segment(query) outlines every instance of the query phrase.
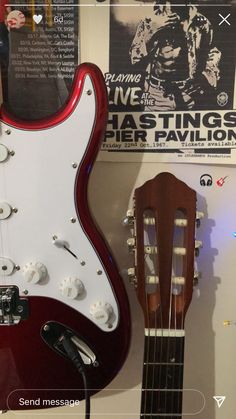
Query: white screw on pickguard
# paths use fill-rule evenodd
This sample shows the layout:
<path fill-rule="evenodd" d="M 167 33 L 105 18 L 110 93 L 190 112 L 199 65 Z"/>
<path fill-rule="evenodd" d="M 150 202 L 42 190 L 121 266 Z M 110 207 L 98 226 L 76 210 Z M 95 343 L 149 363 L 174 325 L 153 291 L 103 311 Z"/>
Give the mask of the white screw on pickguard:
<path fill-rule="evenodd" d="M 77 296 L 81 295 L 84 291 L 84 286 L 82 282 L 82 281 L 77 278 L 73 277 L 67 277 L 69 278 L 64 278 L 61 282 L 59 287 L 61 294 L 65 297 L 71 299 L 75 299 Z"/>
<path fill-rule="evenodd" d="M 109 320 L 111 317 L 113 313 L 113 309 L 111 305 L 108 303 L 107 303 L 99 301 L 90 306 L 90 313 L 93 319 L 99 324 L 106 324 Z"/>
<path fill-rule="evenodd" d="M 29 262 L 23 267 L 22 271 L 25 281 L 32 284 L 36 284 L 38 283 L 47 277 L 47 270 L 45 266 L 40 262 Z"/>

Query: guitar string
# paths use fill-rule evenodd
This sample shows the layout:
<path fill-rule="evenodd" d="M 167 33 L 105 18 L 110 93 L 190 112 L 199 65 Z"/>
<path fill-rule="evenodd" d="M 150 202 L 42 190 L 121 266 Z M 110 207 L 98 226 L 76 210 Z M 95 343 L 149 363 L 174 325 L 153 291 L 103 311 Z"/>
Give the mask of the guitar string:
<path fill-rule="evenodd" d="M 145 291 L 145 295 L 146 309 L 148 334 L 147 339 L 145 335 L 145 352 L 146 360 L 145 358 L 146 366 L 143 367 L 146 369 L 145 374 L 145 401 L 144 408 L 145 418 L 146 416 L 147 410 L 149 407 L 150 403 L 148 403 L 150 400 L 148 388 L 149 386 L 149 371 L 150 363 L 149 365 L 150 357 L 150 346 L 151 342 L 150 327 L 149 309 L 148 300 L 148 296 L 146 278 L 147 270 L 146 270 L 148 254 L 145 254 L 144 259 L 144 275 Z M 143 231 L 144 247 L 146 243 L 146 239 L 148 236 L 148 226 L 146 230 L 143 223 Z M 146 215 L 144 211 L 144 213 L 144 218 Z"/>
<path fill-rule="evenodd" d="M 154 329 L 155 333 L 153 338 L 152 336 L 152 346 L 153 350 L 152 359 L 153 364 L 152 367 L 152 381 L 151 388 L 149 392 L 151 411 L 150 413 L 153 414 L 153 410 L 154 406 L 153 397 L 155 400 L 155 404 L 156 402 L 156 393 L 154 398 L 154 389 L 156 389 L 155 381 L 156 375 L 156 363 L 155 365 L 156 359 L 156 355 L 158 346 L 157 343 L 157 308 L 156 306 L 154 321 Z M 154 246 L 158 249 L 158 214 L 154 214 L 155 224 L 154 222 L 154 227 L 151 231 L 153 235 L 151 242 Z M 157 255 L 154 254 L 153 261 L 152 261 L 154 269 L 154 277 L 156 273 L 156 275 L 159 276 L 158 267 L 159 267 L 159 263 L 157 263 L 158 257 L 158 250 L 157 251 Z M 158 295 L 158 290 L 159 286 L 157 283 L 156 290 L 156 295 Z M 153 339 L 154 341 L 154 346 L 153 343 Z M 156 403 L 155 406 L 156 408 Z"/>
<path fill-rule="evenodd" d="M 177 412 L 179 412 L 181 407 L 181 411 L 182 414 L 182 410 L 181 405 L 182 405 L 183 391 L 183 365 L 182 365 L 184 357 L 184 337 L 181 337 L 179 338 L 180 342 L 178 347 L 179 351 L 178 349 L 179 362 L 182 364 L 179 366 L 178 379 L 178 389 L 179 389 L 177 401 Z M 181 320 L 181 328 L 183 331 L 184 325 L 183 311 L 182 309 Z M 184 296 L 185 290 L 185 285 L 184 283 L 182 292 Z"/>
<path fill-rule="evenodd" d="M 147 323 L 147 327 L 148 333 L 146 339 L 146 333 L 144 333 L 144 363 L 146 363 L 146 367 L 144 364 L 143 367 L 144 371 L 145 369 L 145 373 L 143 373 L 143 384 L 141 400 L 141 414 L 142 412 L 142 406 L 143 408 L 143 413 L 146 414 L 147 404 L 148 393 L 147 392 L 148 378 L 149 364 L 150 342 L 150 325 L 149 318 L 148 301 L 148 297 L 146 283 L 146 261 L 147 255 L 144 253 L 143 261 L 144 265 L 144 275 L 145 297 L 146 310 Z M 145 234 L 144 223 L 142 223 L 143 241 Z M 144 211 L 143 218 L 145 217 L 145 213 Z"/>
<path fill-rule="evenodd" d="M 178 410 L 180 410 L 180 403 L 182 406 L 183 400 L 183 370 L 184 366 L 182 364 L 179 369 L 178 386 L 178 387 L 182 389 L 182 394 L 181 392 L 178 398 Z M 180 362 L 183 363 L 184 357 L 184 342 L 185 338 L 184 336 L 181 340 L 179 352 L 180 354 Z M 183 273 L 183 277 L 185 278 L 184 284 L 182 288 L 182 299 L 183 299 L 185 295 L 187 274 L 186 276 L 184 271 Z M 187 237 L 188 227 L 184 227 L 184 244 L 188 245 L 187 241 Z M 181 329 L 184 330 L 184 315 L 183 310 L 182 308 L 181 321 Z M 186 261 L 187 261 L 188 253 L 188 248 L 186 245 L 186 255 L 184 256 Z M 187 221 L 187 226 L 189 226 L 189 221 L 190 223 L 189 217 L 186 217 Z M 182 413 L 182 409 L 181 407 L 181 411 Z M 182 306 L 183 308 L 183 303 Z"/>
<path fill-rule="evenodd" d="M 161 335 L 159 338 L 160 349 L 159 354 L 159 365 L 157 365 L 157 368 L 159 372 L 158 375 L 158 387 L 159 391 L 158 392 L 157 409 L 158 411 L 158 406 L 162 405 L 161 404 L 161 391 L 160 391 L 162 379 L 161 380 L 162 374 L 162 368 L 163 350 L 163 326 L 162 309 L 161 296 L 160 298 L 160 311 L 159 309 L 160 315 L 160 325 Z M 160 290 L 160 283 L 159 281 L 158 290 L 159 296 L 161 295 Z M 157 317 L 157 312 L 156 315 Z"/>
<path fill-rule="evenodd" d="M 147 376 L 148 368 L 147 361 L 148 363 L 149 345 L 149 328 L 148 324 L 146 329 L 148 333 L 146 338 L 146 332 L 145 330 L 144 337 L 144 344 L 143 365 L 143 377 L 142 381 L 141 400 L 141 414 L 143 408 L 143 413 L 147 412 L 146 411 L 147 396 L 146 392 L 147 384 Z M 147 323 L 148 323 L 148 306 L 146 290 L 146 283 L 145 285 L 145 301 L 147 317 Z M 144 256 L 144 273 L 145 271 L 145 254 Z M 145 318 L 144 321 L 144 326 L 146 326 L 145 323 Z M 144 274 L 144 278 L 145 280 L 145 276 Z M 146 366 L 145 368 L 145 364 L 146 362 Z"/>
<path fill-rule="evenodd" d="M 165 389 L 168 389 L 168 361 L 170 357 L 170 332 L 171 328 L 172 310 L 172 283 L 171 279 L 172 275 L 172 269 L 171 271 L 170 280 L 170 284 L 169 303 L 169 309 L 168 328 L 167 346 L 166 361 L 167 365 L 166 366 L 166 372 Z M 165 390 L 165 413 L 167 409 L 167 397 L 168 391 Z"/>
<path fill-rule="evenodd" d="M 176 373 L 176 365 L 174 365 L 174 370 L 173 374 L 172 387 L 173 389 L 177 386 L 176 397 L 171 398 L 175 400 L 177 396 L 177 403 L 171 406 L 171 409 L 175 414 L 174 409 L 178 413 L 182 413 L 181 403 L 182 397 L 182 392 L 183 380 L 182 373 L 183 369 L 183 365 L 179 365 L 177 369 L 177 376 Z M 181 285 L 181 292 L 175 296 L 174 301 L 175 299 L 175 333 L 174 352 L 173 350 L 175 362 L 182 363 L 183 359 L 183 342 L 182 337 L 176 337 L 177 331 L 177 296 L 182 299 L 185 294 L 185 288 L 186 284 Z M 183 309 L 181 312 L 181 330 L 183 330 L 184 320 Z M 181 233 L 183 232 L 183 238 L 184 236 L 183 244 L 185 243 L 186 227 L 183 231 L 181 228 Z M 183 263 L 182 265 L 182 275 L 185 279 L 186 276 L 183 271 Z M 176 269 L 178 265 L 177 259 L 175 259 L 176 263 Z M 182 257 L 182 264 L 184 261 Z"/>
<path fill-rule="evenodd" d="M 154 365 L 155 371 L 155 373 L 157 369 L 158 373 L 158 395 L 155 394 L 156 406 L 156 410 L 158 414 L 158 409 L 161 404 L 161 400 L 162 392 L 160 391 L 161 387 L 162 377 L 162 370 L 163 348 L 163 329 L 162 306 L 162 302 L 160 288 L 160 270 L 159 255 L 158 236 L 159 238 L 158 229 L 158 213 L 157 215 L 157 221 L 155 224 L 156 228 L 155 229 L 155 235 L 157 244 L 156 267 L 157 272 L 157 276 L 159 279 L 159 281 L 157 285 L 156 290 L 157 295 L 159 295 L 159 307 L 157 307 L 158 311 L 156 309 L 155 316 L 155 353 L 156 355 L 156 349 L 159 344 L 159 352 L 157 352 L 159 355 L 159 359 L 157 360 L 158 364 Z M 158 314 L 160 317 L 160 326 L 161 336 L 157 337 L 157 322 Z M 152 386 L 152 392 L 154 392 L 153 386 L 156 389 L 156 385 Z M 156 361 L 156 357 L 155 355 L 154 361 L 155 363 Z"/>
<path fill-rule="evenodd" d="M 176 364 L 176 350 L 177 350 L 176 346 L 177 338 L 176 334 L 177 326 L 177 309 L 176 302 L 177 300 L 175 295 L 174 300 L 174 328 L 175 332 L 173 350 L 172 357 L 174 360 L 174 364 L 171 368 L 172 378 L 172 383 L 171 387 L 175 390 L 175 382 Z M 175 406 L 175 402 L 176 394 L 173 390 L 172 392 L 171 401 L 171 419 L 175 412 L 174 413 Z M 172 370 L 173 367 L 173 372 Z"/>
<path fill-rule="evenodd" d="M 177 307 L 176 305 L 177 299 L 175 294 L 174 299 L 174 329 L 175 333 L 173 337 L 174 341 L 173 348 L 170 360 L 173 359 L 173 364 L 171 367 L 171 372 L 172 376 L 171 385 L 172 390 L 176 390 L 175 386 L 176 376 L 175 378 L 176 370 L 176 353 L 177 347 L 176 349 L 177 335 L 177 311 Z M 174 414 L 176 395 L 178 398 L 178 393 L 177 396 L 175 391 L 172 391 L 171 398 L 171 404 L 170 408 L 171 414 L 171 418 L 172 418 Z M 178 262 L 176 258 L 173 254 L 172 256 L 173 274 L 173 276 L 177 276 L 177 272 Z M 173 241 L 173 246 L 175 246 L 175 244 Z M 176 228 L 175 226 L 174 229 Z"/>
<path fill-rule="evenodd" d="M 153 392 L 155 377 L 155 364 L 156 354 L 156 350 L 157 344 L 156 346 L 157 335 L 156 331 L 157 327 L 157 320 L 156 322 L 157 316 L 155 311 L 154 329 L 155 330 L 154 341 L 154 346 L 153 343 L 153 337 L 151 338 L 152 342 L 152 348 L 153 352 L 152 354 L 152 358 L 151 362 L 153 362 L 153 365 L 151 366 L 152 372 L 152 381 L 151 388 L 149 392 L 149 396 L 151 408 L 151 415 L 153 412 L 153 402 L 154 390 Z"/>

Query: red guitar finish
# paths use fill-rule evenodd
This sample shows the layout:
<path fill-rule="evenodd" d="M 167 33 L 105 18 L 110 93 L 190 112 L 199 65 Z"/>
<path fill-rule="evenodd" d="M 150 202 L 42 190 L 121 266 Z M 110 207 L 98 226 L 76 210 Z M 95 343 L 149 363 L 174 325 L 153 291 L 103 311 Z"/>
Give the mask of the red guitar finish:
<path fill-rule="evenodd" d="M 69 117 L 74 110 L 79 100 L 86 75 L 90 75 L 96 96 L 96 119 L 88 145 L 87 149 L 78 172 L 75 188 L 75 200 L 78 214 L 84 230 L 88 238 L 92 243 L 106 271 L 117 299 L 119 310 L 119 323 L 115 330 L 109 332 L 105 332 L 81 313 L 55 299 L 36 296 L 27 296 L 29 307 L 29 317 L 15 325 L 0 325 L 0 409 L 8 410 L 56 407 L 55 400 L 61 399 L 80 400 L 84 398 L 83 384 L 82 379 L 70 361 L 61 356 L 46 345 L 40 335 L 43 325 L 49 321 L 55 321 L 67 326 L 89 345 L 96 355 L 98 363 L 96 367 L 90 365 L 86 367 L 91 395 L 105 387 L 119 371 L 126 357 L 129 345 L 130 335 L 130 319 L 129 306 L 125 290 L 117 268 L 103 237 L 98 230 L 90 214 L 87 197 L 87 186 L 90 171 L 99 149 L 100 140 L 103 136 L 107 119 L 107 97 L 106 88 L 102 74 L 95 65 L 85 63 L 77 68 L 71 95 L 63 108 L 52 117 L 37 121 L 22 121 L 15 118 L 8 113 L 4 107 L 1 110 L 1 120 L 15 128 L 26 130 L 42 130 L 59 124 Z M 32 404 L 21 403 L 21 399 L 35 402 Z M 45 405 L 45 400 L 50 402 Z"/>

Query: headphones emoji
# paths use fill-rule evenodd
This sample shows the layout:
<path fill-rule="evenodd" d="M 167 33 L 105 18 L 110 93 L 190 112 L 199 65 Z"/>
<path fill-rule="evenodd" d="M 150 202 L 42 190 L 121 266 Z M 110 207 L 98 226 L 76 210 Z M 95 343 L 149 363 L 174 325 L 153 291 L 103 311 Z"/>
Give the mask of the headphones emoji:
<path fill-rule="evenodd" d="M 211 175 L 207 174 L 203 174 L 202 176 L 201 174 L 200 181 L 200 185 L 203 186 L 212 186 L 213 181 Z"/>

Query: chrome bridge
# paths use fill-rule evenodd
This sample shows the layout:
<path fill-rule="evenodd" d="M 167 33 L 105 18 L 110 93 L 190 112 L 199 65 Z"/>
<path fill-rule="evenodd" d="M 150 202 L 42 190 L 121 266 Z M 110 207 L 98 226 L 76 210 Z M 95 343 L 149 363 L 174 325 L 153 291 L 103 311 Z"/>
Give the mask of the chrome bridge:
<path fill-rule="evenodd" d="M 20 298 L 19 294 L 19 290 L 17 286 L 0 286 L 0 325 L 13 325 L 18 323 L 22 320 L 28 318 L 29 314 L 28 300 L 25 298 Z"/>

